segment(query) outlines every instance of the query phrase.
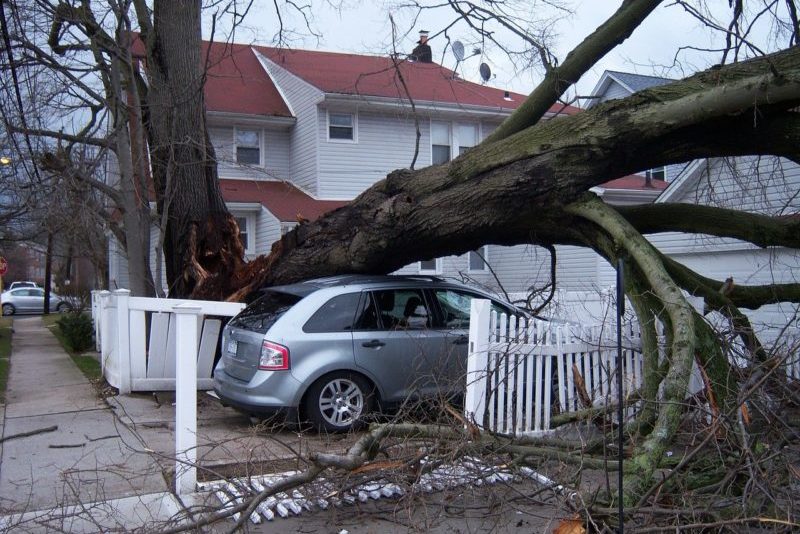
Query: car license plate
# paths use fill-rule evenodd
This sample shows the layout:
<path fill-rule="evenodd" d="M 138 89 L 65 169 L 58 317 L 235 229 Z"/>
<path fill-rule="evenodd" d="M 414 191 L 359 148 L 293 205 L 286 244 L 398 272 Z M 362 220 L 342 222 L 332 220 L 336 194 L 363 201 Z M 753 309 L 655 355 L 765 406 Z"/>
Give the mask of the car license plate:
<path fill-rule="evenodd" d="M 238 344 L 236 340 L 230 340 L 228 343 L 227 350 L 229 353 L 236 354 L 237 352 Z"/>

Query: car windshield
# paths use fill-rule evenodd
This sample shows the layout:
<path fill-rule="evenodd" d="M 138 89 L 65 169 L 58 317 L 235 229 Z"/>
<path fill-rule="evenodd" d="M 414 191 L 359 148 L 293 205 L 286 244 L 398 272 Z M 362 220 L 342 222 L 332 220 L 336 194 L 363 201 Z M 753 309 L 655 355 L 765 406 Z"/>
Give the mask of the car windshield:
<path fill-rule="evenodd" d="M 280 317 L 294 305 L 303 298 L 299 296 L 285 293 L 268 291 L 261 297 L 253 302 L 229 322 L 230 326 L 242 328 L 264 334 Z"/>

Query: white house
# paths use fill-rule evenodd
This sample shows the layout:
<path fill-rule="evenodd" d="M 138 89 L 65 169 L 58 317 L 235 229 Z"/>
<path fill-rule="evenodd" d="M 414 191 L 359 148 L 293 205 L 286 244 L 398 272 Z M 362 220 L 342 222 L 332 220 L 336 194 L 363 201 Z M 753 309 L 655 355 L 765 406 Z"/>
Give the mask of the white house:
<path fill-rule="evenodd" d="M 350 200 L 395 169 L 444 162 L 483 140 L 525 99 L 523 95 L 463 80 L 453 71 L 435 63 L 410 61 L 388 57 L 274 48 L 224 43 L 207 43 L 210 63 L 205 89 L 210 135 L 216 150 L 222 189 L 230 210 L 238 219 L 249 258 L 269 251 L 272 242 L 301 219 L 311 219 Z M 126 262 L 116 249 L 110 255 L 111 287 L 127 287 Z M 488 272 L 475 255 L 458 260 L 458 270 L 474 270 L 478 275 Z M 440 261 L 412 265 L 413 272 L 442 272 Z M 577 107 L 555 105 L 548 115 L 576 113 Z M 420 134 L 418 152 L 416 148 L 417 128 Z"/>

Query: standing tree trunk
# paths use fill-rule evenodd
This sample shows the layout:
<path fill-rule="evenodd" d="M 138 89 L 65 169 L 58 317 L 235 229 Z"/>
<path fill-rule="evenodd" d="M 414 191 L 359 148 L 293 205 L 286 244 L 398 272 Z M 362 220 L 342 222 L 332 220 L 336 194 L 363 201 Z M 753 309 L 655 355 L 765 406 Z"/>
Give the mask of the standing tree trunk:
<path fill-rule="evenodd" d="M 148 85 L 146 96 L 143 100 L 144 117 L 149 143 L 157 207 L 160 218 L 166 221 L 164 248 L 167 280 L 170 296 L 187 296 L 212 273 L 226 279 L 242 265 L 244 252 L 238 236 L 238 227 L 226 207 L 219 187 L 215 156 L 207 131 L 203 90 L 204 78 L 200 20 L 201 0 L 155 1 L 152 24 L 143 1 L 136 4 L 146 54 Z"/>

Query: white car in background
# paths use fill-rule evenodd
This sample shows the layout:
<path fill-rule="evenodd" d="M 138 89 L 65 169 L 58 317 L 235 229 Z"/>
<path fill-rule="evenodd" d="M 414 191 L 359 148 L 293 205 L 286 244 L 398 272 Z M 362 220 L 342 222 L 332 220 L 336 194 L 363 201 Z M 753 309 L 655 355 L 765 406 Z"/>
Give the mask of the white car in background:
<path fill-rule="evenodd" d="M 44 310 L 44 296 L 45 292 L 43 288 L 33 287 L 17 287 L 4 292 L 0 296 L 0 302 L 2 305 L 2 316 L 13 315 L 19 313 L 42 313 Z M 50 295 L 50 310 L 60 313 L 64 313 L 72 310 L 73 306 L 63 297 L 51 292 Z"/>

